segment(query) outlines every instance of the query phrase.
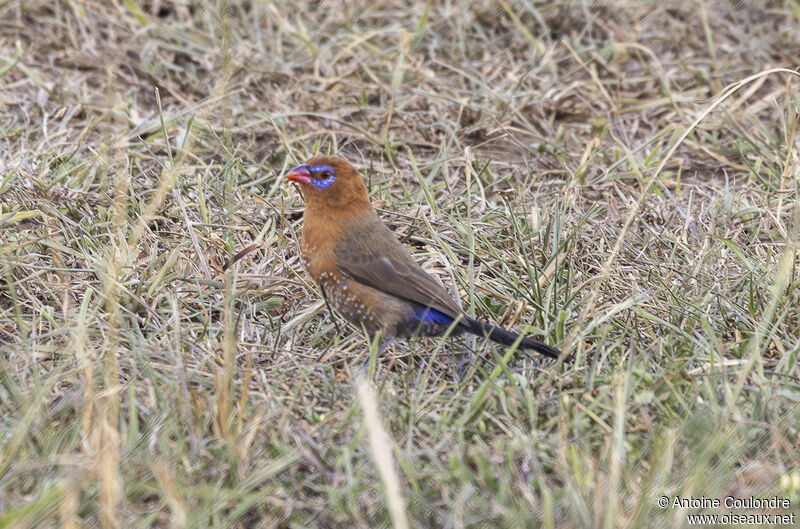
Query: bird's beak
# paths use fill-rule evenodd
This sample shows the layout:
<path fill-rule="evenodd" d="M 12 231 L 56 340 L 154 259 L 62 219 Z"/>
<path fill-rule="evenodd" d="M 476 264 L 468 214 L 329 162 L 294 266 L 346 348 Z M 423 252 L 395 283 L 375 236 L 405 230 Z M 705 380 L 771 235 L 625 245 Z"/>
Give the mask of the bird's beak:
<path fill-rule="evenodd" d="M 310 172 L 307 164 L 302 164 L 290 170 L 284 177 L 289 180 L 303 184 L 310 184 L 312 181 Z"/>

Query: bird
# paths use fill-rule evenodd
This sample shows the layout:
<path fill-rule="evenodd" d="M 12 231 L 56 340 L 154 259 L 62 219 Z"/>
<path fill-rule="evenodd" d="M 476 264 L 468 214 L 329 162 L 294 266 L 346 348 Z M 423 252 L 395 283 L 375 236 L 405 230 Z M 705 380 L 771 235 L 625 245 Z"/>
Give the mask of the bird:
<path fill-rule="evenodd" d="M 356 168 L 343 158 L 335 156 L 315 156 L 285 173 L 285 178 L 296 184 L 305 205 L 300 248 L 300 261 L 320 289 L 323 296 L 344 318 L 373 337 L 378 332 L 385 345 L 395 339 L 413 336 L 441 336 L 453 325 L 452 336 L 467 333 L 484 336 L 503 345 L 512 346 L 519 338 L 518 334 L 472 318 L 465 313 L 439 282 L 426 273 L 388 227 L 380 219 L 371 204 L 364 180 Z M 552 358 L 559 358 L 559 349 L 530 337 L 523 337 L 517 348 L 532 350 Z"/>

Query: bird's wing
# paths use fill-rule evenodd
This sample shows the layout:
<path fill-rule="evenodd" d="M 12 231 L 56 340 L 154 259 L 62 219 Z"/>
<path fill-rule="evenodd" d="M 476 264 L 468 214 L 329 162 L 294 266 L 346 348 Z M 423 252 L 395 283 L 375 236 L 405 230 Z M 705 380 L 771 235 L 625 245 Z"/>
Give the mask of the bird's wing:
<path fill-rule="evenodd" d="M 402 299 L 412 301 L 424 306 L 433 308 L 455 318 L 463 312 L 440 284 L 424 271 L 415 261 L 390 230 L 373 214 L 368 218 L 362 219 L 355 223 L 347 230 L 347 234 L 337 246 L 335 253 L 336 263 L 343 274 L 354 280 Z"/>

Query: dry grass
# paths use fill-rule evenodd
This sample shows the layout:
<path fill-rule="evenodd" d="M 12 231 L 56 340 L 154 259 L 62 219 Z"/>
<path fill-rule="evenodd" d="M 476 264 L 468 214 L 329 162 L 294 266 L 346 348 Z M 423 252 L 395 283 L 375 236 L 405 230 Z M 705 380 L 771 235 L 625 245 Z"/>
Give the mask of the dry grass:
<path fill-rule="evenodd" d="M 367 3 L 295 2 L 0 1 L 0 527 L 370 527 L 435 527 L 658 527 L 687 525 L 688 509 L 658 509 L 657 497 L 783 497 L 800 503 L 800 343 L 798 78 L 782 71 L 760 75 L 726 94 L 726 86 L 773 67 L 800 67 L 800 3 L 786 2 L 503 2 Z M 375 206 L 419 260 L 479 317 L 542 335 L 575 355 L 573 364 L 550 364 L 474 340 L 411 340 L 379 356 L 358 332 L 327 311 L 298 261 L 296 242 L 303 204 L 280 176 L 287 167 L 315 152 L 338 152 L 364 168 Z M 355 393 L 362 375 L 375 382 L 378 407 L 365 414 Z M 259 247 L 226 273 L 221 266 L 254 241 Z"/>

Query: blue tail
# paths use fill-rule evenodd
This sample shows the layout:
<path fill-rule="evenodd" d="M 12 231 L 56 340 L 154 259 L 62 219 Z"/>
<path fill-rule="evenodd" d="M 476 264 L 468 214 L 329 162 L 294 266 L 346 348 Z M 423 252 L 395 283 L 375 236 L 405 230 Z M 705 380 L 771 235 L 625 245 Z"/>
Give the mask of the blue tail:
<path fill-rule="evenodd" d="M 449 326 L 455 319 L 435 309 L 428 307 L 417 307 L 414 312 L 415 318 L 420 322 L 424 324 L 433 324 L 445 326 Z"/>
<path fill-rule="evenodd" d="M 461 321 L 454 330 L 453 335 L 466 331 L 478 335 L 486 336 L 494 341 L 507 346 L 514 344 L 520 336 L 510 331 L 463 316 Z M 422 335 L 439 335 L 444 332 L 444 329 L 453 323 L 454 318 L 430 307 L 419 306 L 414 309 L 414 317 L 421 325 Z M 559 358 L 560 350 L 533 338 L 523 337 L 519 344 L 519 349 L 531 349 L 551 358 Z"/>

